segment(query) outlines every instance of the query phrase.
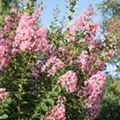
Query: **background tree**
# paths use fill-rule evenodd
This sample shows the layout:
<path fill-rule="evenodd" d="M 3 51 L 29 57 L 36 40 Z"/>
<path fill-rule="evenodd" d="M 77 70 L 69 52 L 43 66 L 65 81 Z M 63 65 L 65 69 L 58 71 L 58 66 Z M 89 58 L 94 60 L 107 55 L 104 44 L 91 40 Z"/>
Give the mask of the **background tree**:
<path fill-rule="evenodd" d="M 108 77 L 105 88 L 105 93 L 104 98 L 102 102 L 102 107 L 101 111 L 99 115 L 96 119 L 97 120 L 119 120 L 120 116 L 120 87 L 119 83 L 120 85 L 120 80 L 118 79 L 117 79 L 114 81 L 110 80 L 113 78 L 109 77 Z"/>
<path fill-rule="evenodd" d="M 104 36 L 106 42 L 107 40 L 109 45 L 108 46 L 116 51 L 116 53 L 114 57 L 111 61 L 110 63 L 115 64 L 116 64 L 116 65 L 118 69 L 117 68 L 118 73 L 120 71 L 120 67 L 118 63 L 119 63 L 120 59 L 120 55 L 119 57 L 120 53 L 120 11 L 119 13 L 120 9 L 120 0 L 103 0 L 98 6 L 98 8 L 100 11 L 102 15 L 102 20 L 103 18 L 102 22 L 101 27 L 102 25 L 102 33 Z"/>
<path fill-rule="evenodd" d="M 117 69 L 117 73 L 116 77 L 118 78 L 120 71 L 120 63 L 119 65 L 120 57 L 120 11 L 120 0 L 103 0 L 98 6 L 98 8 L 100 11 L 102 15 L 102 24 L 101 22 L 102 33 L 104 37 L 105 40 L 104 41 L 108 43 L 108 47 L 115 50 L 116 51 L 115 55 L 111 61 L 108 63 L 115 65 L 116 65 Z M 106 81 L 105 91 L 105 95 L 102 104 L 102 109 L 99 115 L 96 120 L 118 120 L 120 117 L 120 109 L 119 111 L 120 105 L 120 95 L 119 97 L 120 91 L 120 80 L 115 78 L 114 79 L 109 75 Z"/>

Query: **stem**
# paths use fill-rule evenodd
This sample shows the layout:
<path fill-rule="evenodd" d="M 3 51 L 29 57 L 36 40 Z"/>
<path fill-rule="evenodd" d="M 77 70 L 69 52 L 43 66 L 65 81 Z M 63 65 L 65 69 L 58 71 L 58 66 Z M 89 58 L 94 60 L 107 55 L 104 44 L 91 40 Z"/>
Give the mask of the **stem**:
<path fill-rule="evenodd" d="M 0 116 L 4 114 L 4 100 L 0 100 Z"/>
<path fill-rule="evenodd" d="M 21 120 L 21 113 L 20 115 L 21 109 L 21 104 L 22 96 L 23 86 L 25 82 L 24 78 L 25 78 L 28 67 L 32 56 L 32 54 L 31 54 L 28 59 L 28 61 L 24 71 L 23 71 L 20 84 L 17 86 L 19 86 L 18 93 L 18 120 Z"/>
<path fill-rule="evenodd" d="M 2 0 L 0 0 L 0 15 L 2 15 L 2 4 L 3 6 Z"/>
<path fill-rule="evenodd" d="M 0 0 L 0 24 L 2 24 L 3 16 L 2 17 L 3 8 L 2 10 L 3 5 L 2 0 Z"/>

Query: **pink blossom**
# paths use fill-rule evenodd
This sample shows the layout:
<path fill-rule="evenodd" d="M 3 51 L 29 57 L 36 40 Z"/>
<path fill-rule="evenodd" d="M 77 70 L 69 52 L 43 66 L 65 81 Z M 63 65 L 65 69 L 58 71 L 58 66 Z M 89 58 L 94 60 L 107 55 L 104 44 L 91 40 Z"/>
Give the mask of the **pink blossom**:
<path fill-rule="evenodd" d="M 110 49 L 107 54 L 106 57 L 108 56 L 109 60 L 110 59 L 114 56 L 115 52 L 114 50 Z"/>
<path fill-rule="evenodd" d="M 71 36 L 75 36 L 76 35 L 77 27 L 73 26 L 70 26 L 69 31 L 69 32 Z"/>
<path fill-rule="evenodd" d="M 88 72 L 90 68 L 89 56 L 87 52 L 88 51 L 82 51 L 82 53 L 77 57 L 76 61 L 75 61 L 78 66 L 80 67 L 82 72 Z"/>
<path fill-rule="evenodd" d="M 106 76 L 105 78 L 105 73 L 101 71 L 98 71 L 96 74 L 92 75 L 89 79 L 84 82 L 85 87 L 83 87 L 82 92 L 82 97 L 86 98 L 84 102 L 87 109 L 87 111 L 88 115 L 94 117 L 99 113 L 100 109 L 100 105 L 102 97 L 103 92 L 103 88 L 105 83 Z"/>
<path fill-rule="evenodd" d="M 38 7 L 40 8 L 36 8 L 36 11 L 39 15 L 41 13 L 42 9 L 43 8 Z"/>
<path fill-rule="evenodd" d="M 91 17 L 95 15 L 96 15 L 96 14 L 92 7 L 90 6 L 86 9 L 88 10 L 85 10 L 77 20 L 76 19 L 75 26 L 77 26 L 78 30 L 82 30 L 83 32 L 86 31 L 88 32 L 86 33 L 90 33 L 92 35 L 96 35 L 97 27 L 98 29 L 98 24 L 91 21 Z"/>
<path fill-rule="evenodd" d="M 21 51 L 30 50 L 28 51 L 41 52 L 39 53 L 43 52 L 42 53 L 47 51 L 50 47 L 47 40 L 47 35 L 46 31 L 47 33 L 46 29 L 42 28 L 41 29 L 37 23 L 37 18 L 33 18 L 33 17 L 27 14 L 23 14 L 25 15 L 22 15 L 17 29 L 16 32 L 15 40 L 13 44 L 13 46 Z"/>
<path fill-rule="evenodd" d="M 17 12 L 16 14 L 14 13 L 12 13 L 9 15 L 5 17 L 5 25 L 1 28 L 0 29 L 0 35 L 2 32 L 2 38 L 6 39 L 7 40 L 12 40 L 13 41 L 15 37 L 15 32 L 17 25 L 18 27 L 18 22 L 20 21 L 21 15 L 21 14 Z M 15 12 L 15 10 L 11 10 L 14 11 Z"/>
<path fill-rule="evenodd" d="M 0 40 L 0 68 L 1 70 L 9 65 L 10 61 L 11 50 L 11 46 L 12 42 L 7 40 Z"/>
<path fill-rule="evenodd" d="M 59 80 L 63 88 L 64 87 L 65 87 L 67 92 L 70 93 L 75 92 L 77 84 L 77 78 L 76 73 L 70 70 L 70 71 L 67 72 L 63 75 L 59 77 Z"/>
<path fill-rule="evenodd" d="M 92 41 L 88 42 L 88 47 L 90 51 L 91 51 L 96 48 L 96 46 L 95 42 L 91 40 Z"/>
<path fill-rule="evenodd" d="M 9 25 L 11 25 L 11 23 L 13 20 L 14 19 L 10 16 L 6 16 L 5 19 L 5 23 Z"/>
<path fill-rule="evenodd" d="M 45 72 L 46 71 L 48 75 L 46 76 L 53 76 L 56 72 L 57 70 L 64 67 L 64 63 L 58 58 L 55 56 L 50 57 L 48 60 L 47 58 L 47 62 L 42 66 L 41 71 L 41 72 Z"/>
<path fill-rule="evenodd" d="M 10 13 L 15 14 L 17 14 L 17 9 L 15 8 L 11 8 Z"/>
<path fill-rule="evenodd" d="M 8 91 L 7 93 L 5 88 L 0 88 L 0 99 L 2 100 L 6 100 L 8 95 Z"/>
<path fill-rule="evenodd" d="M 31 43 L 28 41 L 22 41 L 20 45 L 20 50 L 23 51 L 24 51 L 30 48 L 31 46 L 30 47 Z"/>
<path fill-rule="evenodd" d="M 54 106 L 50 112 L 50 115 L 49 116 L 44 119 L 46 120 L 66 120 L 65 106 L 63 104 L 59 103 L 55 106 Z"/>

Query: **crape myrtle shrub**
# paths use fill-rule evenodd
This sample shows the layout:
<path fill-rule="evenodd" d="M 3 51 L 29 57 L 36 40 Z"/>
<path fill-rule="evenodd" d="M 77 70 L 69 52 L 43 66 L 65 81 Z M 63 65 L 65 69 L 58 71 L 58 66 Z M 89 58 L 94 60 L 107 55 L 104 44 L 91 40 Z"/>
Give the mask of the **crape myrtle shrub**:
<path fill-rule="evenodd" d="M 106 77 L 106 76 L 103 70 L 106 61 L 110 60 L 110 59 L 114 54 L 114 50 L 108 48 L 106 43 L 96 38 L 98 24 L 92 21 L 92 17 L 96 14 L 91 6 L 82 13 L 74 23 L 64 28 L 65 29 L 55 28 L 58 30 L 53 30 L 52 26 L 48 29 L 44 28 L 38 24 L 38 19 L 42 11 L 40 8 L 37 8 L 35 12 L 21 12 L 13 8 L 10 11 L 9 15 L 4 18 L 4 24 L 0 28 L 0 119 L 13 120 L 81 120 L 92 120 L 96 118 L 100 111 L 100 105 L 103 95 L 103 89 Z M 71 18 L 69 15 L 69 21 Z"/>

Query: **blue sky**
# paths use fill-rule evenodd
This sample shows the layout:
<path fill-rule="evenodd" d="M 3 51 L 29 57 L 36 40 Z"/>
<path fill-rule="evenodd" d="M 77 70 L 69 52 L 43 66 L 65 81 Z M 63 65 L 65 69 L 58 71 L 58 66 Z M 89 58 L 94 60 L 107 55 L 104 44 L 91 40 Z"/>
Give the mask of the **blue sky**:
<path fill-rule="evenodd" d="M 62 19 L 65 14 L 66 9 L 65 6 L 65 0 L 43 0 L 43 4 L 44 10 L 42 14 L 43 23 L 45 27 L 48 27 L 52 19 L 53 8 L 57 5 L 58 5 L 60 10 L 61 10 L 60 14 L 60 18 L 58 19 Z M 86 9 L 88 5 L 92 4 L 96 10 L 96 5 L 102 1 L 103 0 L 79 0 L 79 2 L 78 2 L 76 11 L 77 15 L 75 18 L 80 15 L 80 13 Z M 100 11 L 97 11 L 97 15 L 95 19 L 95 21 L 99 22 L 101 20 L 101 16 L 99 12 Z M 37 1 L 40 2 L 40 0 Z"/>

